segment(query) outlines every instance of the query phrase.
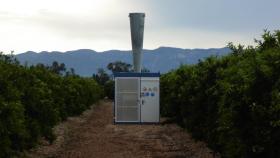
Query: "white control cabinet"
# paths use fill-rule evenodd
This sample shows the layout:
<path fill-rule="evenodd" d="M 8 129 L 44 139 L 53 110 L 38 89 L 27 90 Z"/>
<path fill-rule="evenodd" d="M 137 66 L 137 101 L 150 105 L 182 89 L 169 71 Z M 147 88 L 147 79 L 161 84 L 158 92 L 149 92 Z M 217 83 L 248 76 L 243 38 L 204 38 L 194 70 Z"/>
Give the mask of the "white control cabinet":
<path fill-rule="evenodd" d="M 115 90 L 114 113 L 114 122 L 117 123 L 159 123 L 160 119 L 160 101 L 159 103 L 160 95 L 160 90 L 159 81 L 160 73 L 114 73 L 115 86 Z"/>

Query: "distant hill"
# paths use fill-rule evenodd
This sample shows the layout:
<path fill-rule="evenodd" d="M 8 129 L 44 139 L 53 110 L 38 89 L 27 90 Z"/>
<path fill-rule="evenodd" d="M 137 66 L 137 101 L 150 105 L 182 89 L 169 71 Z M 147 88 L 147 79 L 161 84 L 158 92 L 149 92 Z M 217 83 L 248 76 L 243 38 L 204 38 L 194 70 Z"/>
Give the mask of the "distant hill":
<path fill-rule="evenodd" d="M 85 49 L 78 50 L 63 52 L 47 52 L 45 51 L 38 53 L 30 51 L 20 54 L 16 55 L 16 57 L 20 62 L 22 64 L 34 65 L 40 63 L 51 65 L 53 61 L 65 63 L 67 68 L 74 68 L 76 73 L 82 76 L 92 76 L 93 72 L 94 74 L 98 68 L 106 68 L 107 64 L 119 60 L 128 63 L 132 64 L 132 56 L 131 51 L 127 51 L 113 50 L 101 52 L 97 52 L 93 50 Z M 159 72 L 164 73 L 169 71 L 178 67 L 182 64 L 193 64 L 197 63 L 199 59 L 203 60 L 205 58 L 213 55 L 216 56 L 221 56 L 226 55 L 230 53 L 230 48 L 222 48 L 200 49 L 186 49 L 167 47 L 162 47 L 152 50 L 143 50 L 143 66 L 147 68 L 152 72 Z"/>

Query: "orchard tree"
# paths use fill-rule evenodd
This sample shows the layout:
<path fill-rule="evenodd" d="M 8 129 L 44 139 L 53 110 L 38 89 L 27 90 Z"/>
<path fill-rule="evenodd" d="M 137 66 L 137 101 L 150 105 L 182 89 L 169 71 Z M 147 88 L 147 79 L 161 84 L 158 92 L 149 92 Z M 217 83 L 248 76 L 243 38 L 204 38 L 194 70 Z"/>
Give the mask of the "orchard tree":
<path fill-rule="evenodd" d="M 50 66 L 50 70 L 55 73 L 58 74 L 62 75 L 61 74 L 66 71 L 66 68 L 64 63 L 60 63 L 60 64 L 56 61 L 55 60 L 52 64 L 52 66 Z"/>
<path fill-rule="evenodd" d="M 99 68 L 97 72 L 97 74 L 93 74 L 93 77 L 97 82 L 98 83 L 101 85 L 103 85 L 111 78 L 109 76 L 103 68 Z"/>
<path fill-rule="evenodd" d="M 112 73 L 117 72 L 128 72 L 132 71 L 132 65 L 121 61 L 116 61 L 111 63 L 110 62 L 107 66 L 107 69 L 111 71 Z"/>

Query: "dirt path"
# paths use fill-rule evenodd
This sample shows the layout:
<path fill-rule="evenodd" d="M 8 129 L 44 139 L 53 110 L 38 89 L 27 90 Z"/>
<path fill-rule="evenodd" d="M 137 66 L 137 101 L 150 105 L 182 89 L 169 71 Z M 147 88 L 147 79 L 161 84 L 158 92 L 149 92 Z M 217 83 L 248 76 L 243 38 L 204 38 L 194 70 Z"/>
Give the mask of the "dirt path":
<path fill-rule="evenodd" d="M 58 126 L 55 130 L 58 137 L 54 144 L 50 145 L 46 144 L 36 149 L 30 153 L 28 157 L 46 157 L 69 158 L 139 158 L 148 157 L 158 158 L 162 157 L 173 158 L 187 157 L 192 158 L 212 158 L 213 155 L 206 145 L 200 142 L 196 142 L 184 131 L 175 124 L 145 125 L 114 125 L 112 122 L 112 102 L 106 101 L 102 101 L 100 104 L 95 106 L 94 108 L 87 111 L 80 117 L 72 118 Z"/>

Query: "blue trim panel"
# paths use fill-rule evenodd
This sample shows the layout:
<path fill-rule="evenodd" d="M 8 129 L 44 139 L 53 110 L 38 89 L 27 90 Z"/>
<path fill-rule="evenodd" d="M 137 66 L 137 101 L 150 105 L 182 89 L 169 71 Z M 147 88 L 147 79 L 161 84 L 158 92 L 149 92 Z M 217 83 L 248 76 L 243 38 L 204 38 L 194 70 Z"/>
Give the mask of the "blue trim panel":
<path fill-rule="evenodd" d="M 129 72 L 115 72 L 114 75 L 114 77 L 160 77 L 160 73 L 143 73 Z"/>
<path fill-rule="evenodd" d="M 133 125 L 137 124 L 142 125 L 158 125 L 162 123 L 159 122 L 114 122 L 114 124 L 122 125 L 120 124 L 131 125 L 129 124 Z"/>

